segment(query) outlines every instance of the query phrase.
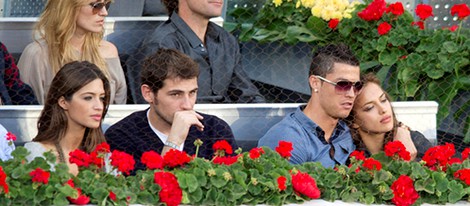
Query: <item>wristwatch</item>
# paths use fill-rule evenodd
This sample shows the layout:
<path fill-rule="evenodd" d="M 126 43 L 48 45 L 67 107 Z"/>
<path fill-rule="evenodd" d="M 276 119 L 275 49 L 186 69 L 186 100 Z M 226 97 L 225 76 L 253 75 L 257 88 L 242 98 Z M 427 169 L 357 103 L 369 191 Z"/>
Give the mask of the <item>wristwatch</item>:
<path fill-rule="evenodd" d="M 166 141 L 165 143 L 164 141 L 164 145 L 170 147 L 174 149 L 179 150 L 179 146 L 174 143 L 170 141 Z"/>

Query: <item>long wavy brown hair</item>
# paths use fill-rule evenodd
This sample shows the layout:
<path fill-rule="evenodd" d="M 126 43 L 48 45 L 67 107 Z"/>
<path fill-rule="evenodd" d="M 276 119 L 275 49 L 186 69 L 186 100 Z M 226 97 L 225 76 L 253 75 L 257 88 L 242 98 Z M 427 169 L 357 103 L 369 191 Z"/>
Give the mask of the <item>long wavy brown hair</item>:
<path fill-rule="evenodd" d="M 105 93 L 104 108 L 102 114 L 102 118 L 106 115 L 110 99 L 110 87 L 108 79 L 106 77 L 96 65 L 86 61 L 74 61 L 63 66 L 56 75 L 53 80 L 47 96 L 45 104 L 37 123 L 38 133 L 33 140 L 37 142 L 58 143 L 65 135 L 68 123 L 68 119 L 63 108 L 59 104 L 59 98 L 64 97 L 66 101 L 71 101 L 74 93 L 76 92 L 89 83 L 97 79 L 102 80 Z M 89 152 L 93 151 L 97 145 L 105 141 L 105 138 L 100 124 L 99 128 L 87 128 L 84 134 L 80 149 Z"/>
<path fill-rule="evenodd" d="M 33 37 L 36 41 L 45 40 L 49 52 L 48 55 L 49 60 L 53 74 L 56 74 L 62 66 L 71 61 L 88 61 L 95 64 L 103 71 L 106 76 L 110 76 L 104 58 L 102 58 L 99 52 L 99 45 L 103 37 L 103 31 L 99 33 L 88 32 L 86 35 L 81 54 L 77 56 L 77 52 L 69 42 L 76 31 L 76 22 L 80 8 L 88 4 L 88 0 L 48 0 L 44 10 L 40 16 L 38 21 L 35 26 Z"/>
<path fill-rule="evenodd" d="M 353 140 L 358 150 L 363 150 L 367 149 L 364 143 L 363 142 L 358 130 L 358 128 L 354 128 L 355 118 L 355 114 L 354 109 L 353 109 L 345 120 L 348 125 L 350 129 Z M 397 129 L 398 125 L 398 121 L 396 117 L 395 113 L 392 106 L 392 110 L 393 122 L 394 126 L 392 130 L 385 133 L 384 139 L 384 143 L 382 146 L 382 150 L 384 145 L 391 141 L 393 141 L 393 139 L 396 134 Z M 367 73 L 361 77 L 361 79 L 364 83 L 364 87 L 365 87 L 369 84 L 376 84 L 380 86 L 382 84 L 381 83 L 377 76 L 372 73 Z M 392 102 L 392 100 L 390 96 L 387 92 L 384 91 L 386 99 L 390 102 Z M 361 95 L 359 93 L 358 97 Z"/>

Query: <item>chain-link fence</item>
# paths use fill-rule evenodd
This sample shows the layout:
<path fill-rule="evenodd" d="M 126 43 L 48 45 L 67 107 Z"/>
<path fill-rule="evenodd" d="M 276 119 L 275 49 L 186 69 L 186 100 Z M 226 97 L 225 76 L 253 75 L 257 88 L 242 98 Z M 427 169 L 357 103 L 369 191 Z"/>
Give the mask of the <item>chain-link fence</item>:
<path fill-rule="evenodd" d="M 380 63 L 384 61 L 378 53 L 373 55 L 378 59 L 364 58 L 365 50 L 373 54 L 373 49 L 401 44 L 400 40 L 393 41 L 377 35 L 374 45 L 367 42 L 353 48 L 357 53 L 360 60 L 366 59 L 360 67 L 365 71 L 375 72 L 384 83 L 383 87 L 398 101 L 436 101 L 440 104 L 437 129 L 438 143 L 453 142 L 459 151 L 470 145 L 463 142 L 464 137 L 469 135 L 470 113 L 470 76 L 470 65 L 469 61 L 470 39 L 461 35 L 469 35 L 470 21 L 468 17 L 461 23 L 457 17 L 450 14 L 450 10 L 454 4 L 469 3 L 462 0 L 445 1 L 429 0 L 427 1 L 402 1 L 405 8 L 410 11 L 414 22 L 419 22 L 419 17 L 414 13 L 417 4 L 424 3 L 431 5 L 434 15 L 425 21 L 425 31 L 419 33 L 420 37 L 430 37 L 432 32 L 459 25 L 454 34 L 446 33 L 436 37 L 435 43 L 431 42 L 418 48 L 421 56 L 411 55 L 412 51 L 405 48 L 406 52 L 390 53 L 401 58 L 408 58 L 404 63 L 395 62 L 384 69 Z M 287 43 L 279 35 L 277 41 L 260 41 L 263 32 L 249 39 L 246 28 L 258 23 L 260 13 L 267 7 L 273 7 L 273 3 L 263 0 L 228 0 L 225 5 L 227 10 L 224 14 L 224 27 L 235 35 L 240 41 L 241 64 L 246 75 L 264 98 L 266 103 L 306 103 L 312 94 L 307 80 L 312 54 L 319 44 L 305 41 L 300 39 L 312 34 L 307 31 L 298 33 L 298 38 Z M 159 1 L 139 1 L 115 0 L 109 11 L 112 21 L 105 24 L 105 38 L 115 44 L 118 49 L 121 64 L 127 83 L 127 104 L 146 103 L 140 94 L 139 73 L 143 58 L 134 58 L 142 55 L 143 39 L 151 35 L 155 28 L 167 19 L 164 9 L 155 6 Z M 4 43 L 17 62 L 26 44 L 33 40 L 18 38 L 21 32 L 31 34 L 34 21 L 22 26 L 22 21 L 17 19 L 5 23 L 9 18 L 20 17 L 37 17 L 44 8 L 45 0 L 30 1 L 16 0 L 3 0 L 3 15 L 5 20 L 0 28 L 15 28 L 14 32 L 3 31 L 0 41 Z M 200 89 L 199 103 L 230 103 L 243 102 L 236 98 L 243 92 L 234 88 L 229 95 L 225 96 L 214 85 L 221 84 L 226 86 L 232 77 L 223 77 L 234 73 L 221 71 L 215 74 L 209 71 L 200 71 L 206 76 L 199 79 Z M 406 69 L 427 69 L 427 64 L 438 65 L 445 70 L 441 75 L 428 71 L 418 74 L 412 72 L 404 73 L 399 64 L 411 64 L 415 58 L 421 60 L 421 64 L 407 65 Z M 458 32 L 461 37 L 455 45 L 442 38 L 454 35 Z M 28 96 L 14 88 L 8 95 L 15 98 Z M 429 62 L 423 55 L 428 51 L 434 51 L 435 59 Z M 210 66 L 210 58 L 217 58 L 218 53 L 201 60 Z M 360 29 L 351 28 L 349 36 L 359 35 Z M 335 31 L 330 30 L 318 38 L 329 39 L 328 35 Z M 251 143 L 246 143 L 245 149 L 253 147 L 255 139 L 250 139 Z M 321 24 L 314 27 L 327 29 L 328 21 Z M 266 131 L 270 128 L 257 128 L 253 126 L 247 130 L 259 130 Z M 415 49 L 420 40 L 406 37 L 413 40 Z M 437 98 L 452 93 L 449 99 Z M 229 60 L 223 60 L 225 65 L 234 64 Z M 14 77 L 14 73 L 5 72 L 6 76 Z M 439 92 L 430 94 L 428 87 Z M 456 52 L 461 52 L 458 59 L 453 57 Z M 264 26 L 269 29 L 277 25 L 273 24 Z M 307 23 L 314 25 L 317 20 L 311 20 Z M 355 38 L 344 38 L 345 43 Z M 458 83 L 446 84 L 458 79 Z M 345 26 L 340 23 L 338 30 Z M 399 79 L 408 75 L 408 79 Z M 453 79 L 445 79 L 446 75 Z M 2 98 L 4 105 L 6 100 Z"/>

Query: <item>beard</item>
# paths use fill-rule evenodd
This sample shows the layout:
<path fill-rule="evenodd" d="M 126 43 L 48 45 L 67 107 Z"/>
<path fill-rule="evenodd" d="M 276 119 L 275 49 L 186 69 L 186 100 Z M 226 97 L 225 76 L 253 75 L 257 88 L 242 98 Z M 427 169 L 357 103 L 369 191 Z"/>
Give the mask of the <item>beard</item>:
<path fill-rule="evenodd" d="M 164 115 L 158 108 L 158 101 L 155 97 L 154 100 L 154 102 L 152 104 L 153 109 L 158 118 L 159 118 L 169 125 L 170 127 L 172 124 L 172 120 L 171 118 Z"/>

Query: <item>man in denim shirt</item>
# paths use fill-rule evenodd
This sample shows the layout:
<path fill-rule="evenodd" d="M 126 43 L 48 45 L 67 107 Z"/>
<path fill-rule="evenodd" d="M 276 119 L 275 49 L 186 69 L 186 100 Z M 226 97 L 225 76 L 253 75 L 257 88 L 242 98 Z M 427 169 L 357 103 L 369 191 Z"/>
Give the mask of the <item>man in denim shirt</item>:
<path fill-rule="evenodd" d="M 197 103 L 254 103 L 265 102 L 264 98 L 259 92 L 242 68 L 240 50 L 237 39 L 232 35 L 221 27 L 210 21 L 210 18 L 220 16 L 223 8 L 223 1 L 199 0 L 163 0 L 162 2 L 168 10 L 169 19 L 157 27 L 151 35 L 144 39 L 139 49 L 130 59 L 128 65 L 135 65 L 132 69 L 127 71 L 130 88 L 138 103 L 146 103 L 139 95 L 139 85 L 138 78 L 140 70 L 140 64 L 145 57 L 151 55 L 160 48 L 174 48 L 184 53 L 189 56 L 199 64 L 200 72 L 198 79 L 199 90 Z"/>
<path fill-rule="evenodd" d="M 288 115 L 282 120 L 271 128 L 258 142 L 258 146 L 267 146 L 273 149 L 277 146 L 279 141 L 289 141 L 294 145 L 290 162 L 294 164 L 299 164 L 312 161 L 321 162 L 324 167 L 333 167 L 337 164 L 344 164 L 348 158 L 349 154 L 355 150 L 349 129 L 345 123 L 341 119 L 347 117 L 351 110 L 356 96 L 362 90 L 362 82 L 360 82 L 360 70 L 358 61 L 346 45 L 328 45 L 318 49 L 313 57 L 309 73 L 309 83 L 311 90 L 311 97 L 306 105 L 302 105 L 294 112 Z"/>

